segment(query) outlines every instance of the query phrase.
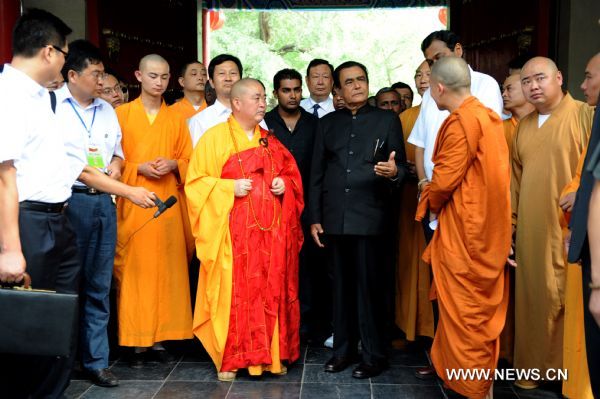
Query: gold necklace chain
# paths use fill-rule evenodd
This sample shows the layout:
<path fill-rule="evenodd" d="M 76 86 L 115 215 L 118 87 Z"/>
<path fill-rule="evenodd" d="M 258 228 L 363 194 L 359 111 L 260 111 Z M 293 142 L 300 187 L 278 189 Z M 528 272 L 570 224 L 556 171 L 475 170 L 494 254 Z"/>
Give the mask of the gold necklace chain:
<path fill-rule="evenodd" d="M 249 207 L 254 220 L 258 227 L 262 231 L 270 231 L 274 226 L 278 218 L 277 215 L 276 202 L 274 197 L 273 199 L 273 219 L 269 227 L 262 226 L 257 217 L 254 208 L 252 198 L 250 193 L 247 193 L 248 197 Z M 228 125 L 230 133 L 242 175 L 243 179 L 247 179 L 242 163 L 242 160 L 240 156 L 240 152 L 234 134 L 231 124 L 231 120 L 228 120 Z M 271 152 L 266 145 L 263 150 L 267 153 L 271 163 L 271 176 L 273 177 L 275 173 L 274 170 L 274 164 Z"/>

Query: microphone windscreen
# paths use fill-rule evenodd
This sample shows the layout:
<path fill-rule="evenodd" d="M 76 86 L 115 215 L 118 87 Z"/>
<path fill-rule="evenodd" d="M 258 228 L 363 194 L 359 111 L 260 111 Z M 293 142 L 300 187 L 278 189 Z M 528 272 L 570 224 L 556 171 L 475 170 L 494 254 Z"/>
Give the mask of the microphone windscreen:
<path fill-rule="evenodd" d="M 164 202 L 164 206 L 165 204 L 166 208 L 168 208 L 172 207 L 177 201 L 177 199 L 175 196 L 171 196 Z"/>

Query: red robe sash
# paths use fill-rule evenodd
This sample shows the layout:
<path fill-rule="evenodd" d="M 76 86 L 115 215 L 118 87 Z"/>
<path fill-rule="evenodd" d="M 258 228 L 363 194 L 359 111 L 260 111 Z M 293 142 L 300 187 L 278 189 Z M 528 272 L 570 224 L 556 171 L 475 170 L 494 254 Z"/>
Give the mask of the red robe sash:
<path fill-rule="evenodd" d="M 280 359 L 292 362 L 298 359 L 300 350 L 299 337 L 300 316 L 298 294 L 298 271 L 299 253 L 303 240 L 300 217 L 304 205 L 301 178 L 293 156 L 274 136 L 268 136 L 268 147 L 262 145 L 232 155 L 224 165 L 221 177 L 227 179 L 252 178 L 252 191 L 245 197 L 235 199 L 229 222 L 232 241 L 233 264 L 232 298 L 229 326 L 221 371 L 229 371 L 256 365 L 268 365 L 272 363 L 271 346 L 276 321 L 278 322 Z M 285 182 L 285 193 L 279 197 L 270 192 L 272 179 L 280 176 Z M 261 137 L 265 137 L 268 132 L 261 130 Z M 275 214 L 275 221 L 271 229 L 262 230 L 271 226 Z"/>

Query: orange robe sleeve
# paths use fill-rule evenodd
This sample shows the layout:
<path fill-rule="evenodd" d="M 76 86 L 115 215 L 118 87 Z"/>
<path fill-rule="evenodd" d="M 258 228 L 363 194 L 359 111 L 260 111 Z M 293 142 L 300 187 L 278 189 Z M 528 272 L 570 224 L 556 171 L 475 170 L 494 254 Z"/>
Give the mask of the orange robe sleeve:
<path fill-rule="evenodd" d="M 427 200 L 431 211 L 438 214 L 439 225 L 424 255 L 424 260 L 431 262 L 439 307 L 440 317 L 431 352 L 432 361 L 438 374 L 451 389 L 470 398 L 483 398 L 490 391 L 491 381 L 477 380 L 450 379 L 446 371 L 450 369 L 495 369 L 498 359 L 500 334 L 504 326 L 508 300 L 508 288 L 505 264 L 510 245 L 509 173 L 508 152 L 501 120 L 474 97 L 470 97 L 446 119 L 439 131 L 433 156 L 434 168 Z"/>

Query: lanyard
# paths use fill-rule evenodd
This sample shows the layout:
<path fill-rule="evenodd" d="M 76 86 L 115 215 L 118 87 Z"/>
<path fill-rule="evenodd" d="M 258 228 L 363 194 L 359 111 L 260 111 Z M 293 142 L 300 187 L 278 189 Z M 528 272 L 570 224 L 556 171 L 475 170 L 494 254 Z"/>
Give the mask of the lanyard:
<path fill-rule="evenodd" d="M 69 97 L 68 101 L 74 111 L 78 117 L 81 123 L 87 132 L 88 133 L 88 137 L 91 137 L 91 132 L 94 124 L 96 113 L 97 107 L 94 107 L 94 109 L 92 121 L 90 127 L 88 128 L 81 116 L 73 104 L 72 100 Z"/>

